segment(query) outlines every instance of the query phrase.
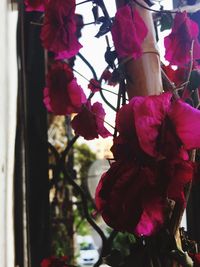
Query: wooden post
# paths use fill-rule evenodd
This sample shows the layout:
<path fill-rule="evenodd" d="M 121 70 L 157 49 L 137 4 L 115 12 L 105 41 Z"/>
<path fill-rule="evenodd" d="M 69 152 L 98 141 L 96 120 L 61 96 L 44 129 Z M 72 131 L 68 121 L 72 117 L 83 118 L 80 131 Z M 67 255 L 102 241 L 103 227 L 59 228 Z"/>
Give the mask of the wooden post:
<path fill-rule="evenodd" d="M 126 87 L 128 94 L 130 100 L 134 96 L 158 95 L 162 92 L 162 85 L 161 74 L 159 53 L 156 42 L 153 21 L 152 16 L 150 11 L 143 8 L 135 4 L 135 7 L 140 14 L 144 21 L 148 29 L 148 34 L 144 41 L 142 46 L 143 50 L 143 54 L 142 57 L 136 60 L 131 58 L 126 58 L 121 62 L 125 67 L 125 73 L 128 78 Z M 125 4 L 125 0 L 116 0 L 117 9 Z M 147 4 L 142 0 L 137 1 L 143 5 Z"/>

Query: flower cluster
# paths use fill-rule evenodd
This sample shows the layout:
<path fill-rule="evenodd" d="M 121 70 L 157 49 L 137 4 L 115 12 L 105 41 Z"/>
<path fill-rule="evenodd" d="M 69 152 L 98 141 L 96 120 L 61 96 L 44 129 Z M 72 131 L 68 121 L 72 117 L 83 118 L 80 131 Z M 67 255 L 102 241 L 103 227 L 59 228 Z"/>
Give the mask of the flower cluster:
<path fill-rule="evenodd" d="M 135 97 L 126 105 L 122 107 L 117 115 L 116 124 L 119 134 L 114 140 L 114 144 L 112 150 L 116 161 L 111 166 L 109 170 L 102 177 L 96 191 L 96 205 L 98 210 L 102 215 L 107 224 L 116 229 L 122 231 L 126 231 L 140 235 L 151 235 L 158 231 L 165 221 L 165 216 L 168 206 L 168 199 L 178 202 L 183 206 L 185 205 L 184 186 L 192 179 L 194 172 L 194 164 L 188 160 L 188 150 L 195 148 L 200 147 L 200 128 L 198 123 L 200 120 L 200 112 L 182 101 L 173 99 L 171 93 L 165 93 L 158 96 Z"/>
<path fill-rule="evenodd" d="M 135 97 L 120 109 L 116 118 L 116 128 L 119 134 L 114 140 L 112 150 L 115 160 L 108 171 L 103 174 L 96 191 L 96 205 L 98 210 L 102 215 L 107 224 L 118 230 L 148 236 L 157 232 L 164 223 L 168 213 L 169 199 L 176 202 L 185 207 L 184 186 L 191 181 L 195 170 L 195 164 L 189 160 L 188 150 L 200 147 L 200 129 L 199 125 L 200 111 L 193 108 L 179 99 L 175 99 L 171 93 L 164 93 L 158 96 Z M 77 21 L 75 17 L 75 0 L 25 0 L 26 11 L 45 11 L 44 22 L 41 32 L 41 40 L 45 49 L 52 53 L 55 61 L 50 64 L 46 80 L 46 86 L 44 90 L 44 102 L 48 111 L 58 115 L 66 115 L 74 113 L 79 113 L 72 119 L 72 127 L 77 135 L 82 135 L 87 141 L 100 136 L 104 138 L 111 135 L 104 125 L 105 112 L 100 102 L 92 104 L 87 100 L 83 90 L 77 83 L 71 68 L 65 61 L 77 55 L 81 47 L 77 37 Z M 200 45 L 198 39 L 199 32 L 197 24 L 189 18 L 187 13 L 176 13 L 171 33 L 165 39 L 165 58 L 170 62 L 169 66 L 163 66 L 164 70 L 177 87 L 183 84 L 186 78 L 188 64 L 200 58 Z M 148 33 L 148 28 L 136 8 L 129 4 L 118 9 L 111 27 L 109 22 L 109 26 L 102 30 L 107 33 L 110 29 L 117 54 L 119 59 L 130 58 L 137 59 L 141 57 L 143 52 L 142 45 Z M 53 257 L 43 261 L 42 267 L 59 266 L 66 266 L 63 261 Z M 106 68 L 100 79 L 113 86 L 113 74 Z M 88 87 L 93 94 L 101 89 L 99 80 L 91 79 Z M 170 65 L 175 65 L 179 67 L 175 72 Z"/>
<path fill-rule="evenodd" d="M 78 85 L 77 81 L 69 64 L 64 61 L 70 59 L 76 55 L 82 46 L 78 41 L 78 37 L 80 37 L 80 32 L 77 31 L 77 28 L 83 27 L 81 18 L 75 15 L 75 0 L 39 0 L 35 1 L 29 0 L 25 0 L 26 11 L 44 11 L 44 22 L 41 31 L 41 39 L 43 47 L 53 54 L 54 60 L 49 65 L 48 73 L 46 77 L 46 85 L 44 89 L 44 103 L 48 111 L 53 113 L 56 115 L 69 115 L 73 113 L 79 113 L 73 120 L 72 125 L 76 134 L 81 135 L 88 140 L 102 136 L 104 138 L 111 135 L 104 126 L 104 122 L 105 112 L 101 104 L 98 102 L 92 105 L 87 101 L 85 94 L 82 88 Z M 93 93 L 94 93 L 100 90 L 100 83 L 92 78 L 88 87 Z"/>

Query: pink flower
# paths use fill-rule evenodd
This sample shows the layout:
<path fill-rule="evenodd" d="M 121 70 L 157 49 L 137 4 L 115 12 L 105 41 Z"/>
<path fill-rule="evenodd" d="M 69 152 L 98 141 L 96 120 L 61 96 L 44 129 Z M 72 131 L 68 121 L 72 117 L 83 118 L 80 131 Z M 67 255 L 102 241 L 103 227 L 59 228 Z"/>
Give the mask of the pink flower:
<path fill-rule="evenodd" d="M 39 11 L 44 12 L 45 6 L 47 4 L 47 0 L 24 0 L 25 5 L 26 7 L 26 11 L 30 12 L 33 11 Z"/>
<path fill-rule="evenodd" d="M 132 125 L 129 131 L 128 130 L 130 136 L 132 131 L 131 129 L 135 129 L 140 146 L 143 151 L 147 154 L 152 157 L 159 157 L 162 152 L 159 147 L 159 143 L 161 142 L 160 138 L 162 134 L 162 127 L 164 127 L 163 131 L 166 132 L 165 127 L 166 119 L 170 121 L 171 126 L 171 132 L 173 132 L 176 137 L 179 144 L 180 150 L 182 146 L 186 150 L 200 147 L 200 129 L 199 125 L 200 117 L 200 111 L 193 108 L 189 105 L 180 100 L 176 100 L 172 103 L 171 94 L 169 93 L 165 93 L 158 96 L 138 97 L 134 97 L 127 106 L 122 109 L 119 113 L 119 118 L 117 116 L 117 126 L 120 133 L 126 129 L 126 125 L 131 124 L 127 120 L 121 121 L 118 119 L 121 117 L 127 118 L 130 117 L 132 118 Z"/>
<path fill-rule="evenodd" d="M 82 104 L 86 103 L 86 97 L 81 87 L 77 84 L 76 80 L 73 75 L 71 68 L 65 63 L 58 61 L 52 64 L 46 79 L 46 87 L 44 90 L 44 102 L 46 107 L 48 111 L 52 112 L 57 115 L 63 115 L 70 114 L 74 112 L 79 112 L 81 108 Z"/>
<path fill-rule="evenodd" d="M 151 162 L 145 161 L 140 161 L 140 157 L 135 159 L 125 160 L 118 160 L 112 164 L 109 170 L 105 173 L 102 176 L 96 190 L 95 199 L 97 209 L 101 214 L 106 223 L 110 226 L 119 231 L 125 231 L 133 233 L 139 236 L 142 235 L 149 236 L 156 233 L 163 225 L 168 204 L 167 199 L 168 198 L 178 202 L 183 206 L 185 205 L 184 186 L 191 181 L 194 171 L 193 163 L 182 160 L 172 161 L 163 159 L 159 161 L 153 160 Z"/>
<path fill-rule="evenodd" d="M 128 104 L 123 106 L 118 113 L 116 119 L 116 125 L 119 135 L 114 140 L 114 144 L 112 150 L 116 161 L 107 172 L 102 177 L 96 191 L 96 203 L 98 211 L 101 213 L 106 223 L 117 230 L 130 232 L 140 235 L 151 235 L 157 232 L 161 228 L 164 221 L 167 204 L 167 198 L 171 199 L 179 203 L 180 205 L 185 206 L 184 186 L 190 182 L 195 173 L 195 164 L 189 161 L 187 150 L 200 147 L 200 129 L 199 125 L 200 117 L 200 111 L 193 108 L 180 100 L 174 100 L 169 92 L 158 96 L 134 97 Z"/>
<path fill-rule="evenodd" d="M 47 6 L 45 14 L 44 23 L 41 33 L 41 38 L 43 46 L 48 50 L 53 52 L 57 54 L 57 59 L 70 58 L 76 55 L 82 46 L 80 44 L 77 39 L 76 32 L 76 24 L 74 10 L 75 12 L 75 0 L 60 0 L 54 1 L 56 0 L 50 0 Z"/>
<path fill-rule="evenodd" d="M 139 58 L 142 54 L 142 48 L 141 46 L 146 36 L 148 31 L 146 26 L 136 9 L 131 9 L 133 8 L 128 5 L 127 4 L 126 6 L 119 8 L 115 16 L 115 19 L 111 30 L 112 36 L 117 54 L 118 54 L 119 58 L 130 56 L 134 58 L 134 59 Z"/>
<path fill-rule="evenodd" d="M 91 91 L 92 92 L 94 93 L 99 91 L 101 86 L 100 85 L 100 84 L 97 80 L 93 79 L 91 79 L 89 85 L 88 83 L 88 87 Z"/>
<path fill-rule="evenodd" d="M 117 161 L 112 164 L 108 172 L 104 173 L 97 187 L 95 196 L 95 200 L 97 209 L 101 214 L 106 223 L 110 226 L 119 231 L 127 231 L 133 233 L 135 232 L 135 229 L 140 220 L 143 210 L 142 204 L 149 197 L 148 193 L 152 192 L 150 189 L 152 184 L 155 184 L 155 175 L 153 175 L 153 169 L 151 170 L 141 167 L 134 161 Z"/>
<path fill-rule="evenodd" d="M 98 102 L 97 102 L 92 105 L 88 102 L 86 106 L 83 106 L 82 110 L 75 116 L 71 123 L 73 130 L 74 128 L 75 134 L 76 134 L 80 135 L 86 139 L 87 140 L 91 140 L 99 137 L 99 135 L 104 138 L 105 138 L 112 135 L 111 134 L 104 126 L 105 111 L 104 110 L 102 106 L 103 105 Z"/>
<path fill-rule="evenodd" d="M 166 50 L 165 57 L 172 65 L 184 66 L 190 62 L 191 57 L 190 52 L 192 44 L 193 39 L 194 41 L 193 55 L 194 59 L 199 59 L 200 57 L 200 45 L 198 39 L 199 29 L 197 23 L 193 21 L 188 17 L 186 12 L 182 12 L 184 13 L 177 13 L 175 17 L 174 22 L 171 33 L 166 37 L 165 38 L 164 42 Z"/>

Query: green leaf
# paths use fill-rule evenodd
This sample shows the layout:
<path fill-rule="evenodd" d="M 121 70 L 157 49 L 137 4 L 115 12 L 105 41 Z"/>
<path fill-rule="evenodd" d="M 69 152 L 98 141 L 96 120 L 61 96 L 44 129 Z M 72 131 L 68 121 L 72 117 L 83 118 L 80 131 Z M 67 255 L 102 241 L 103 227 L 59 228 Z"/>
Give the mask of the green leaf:
<path fill-rule="evenodd" d="M 160 21 L 161 27 L 160 31 L 162 32 L 162 31 L 171 29 L 173 23 L 173 19 L 171 14 L 169 13 L 163 13 L 162 12 Z"/>

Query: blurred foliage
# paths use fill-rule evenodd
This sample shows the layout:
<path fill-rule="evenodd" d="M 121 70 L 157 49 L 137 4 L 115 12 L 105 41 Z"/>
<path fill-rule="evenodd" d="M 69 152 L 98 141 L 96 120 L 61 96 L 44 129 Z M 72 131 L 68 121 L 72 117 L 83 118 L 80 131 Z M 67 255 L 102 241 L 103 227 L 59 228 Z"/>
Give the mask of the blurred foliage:
<path fill-rule="evenodd" d="M 85 193 L 86 196 L 88 201 L 88 207 L 89 213 L 91 213 L 94 207 L 89 192 L 88 193 L 87 180 L 88 172 L 91 165 L 96 159 L 96 154 L 91 151 L 87 144 L 75 144 L 74 147 L 74 165 L 77 171 L 77 177 L 79 181 L 81 187 Z M 77 203 L 76 208 L 74 211 L 74 226 L 78 235 L 83 235 L 81 236 L 87 235 L 90 233 L 90 229 L 85 217 L 83 210 L 82 203 L 79 195 L 75 194 L 77 199 Z"/>
<path fill-rule="evenodd" d="M 130 246 L 131 246 L 136 243 L 136 239 L 134 235 L 129 233 L 118 232 L 117 235 L 113 241 L 113 247 L 112 245 L 113 250 L 118 251 L 120 251 L 120 253 L 123 257 L 129 255 L 130 251 Z M 113 229 L 109 228 L 107 230 L 109 235 L 111 234 L 112 230 Z"/>

